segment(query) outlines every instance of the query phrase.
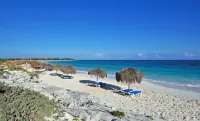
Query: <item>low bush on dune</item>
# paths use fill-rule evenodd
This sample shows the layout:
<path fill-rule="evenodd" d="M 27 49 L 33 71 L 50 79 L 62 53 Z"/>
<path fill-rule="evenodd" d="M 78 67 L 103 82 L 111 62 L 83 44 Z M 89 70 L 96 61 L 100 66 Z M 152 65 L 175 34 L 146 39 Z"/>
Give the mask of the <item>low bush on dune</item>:
<path fill-rule="evenodd" d="M 0 66 L 4 61 L 6 60 L 4 60 L 0 58 Z"/>
<path fill-rule="evenodd" d="M 125 116 L 124 112 L 118 111 L 111 111 L 110 114 L 116 117 L 120 117 L 120 118 L 124 116 Z"/>
<path fill-rule="evenodd" d="M 8 70 L 14 71 L 14 70 L 18 71 L 27 72 L 27 70 L 19 66 L 12 66 L 8 68 L 10 69 Z"/>
<path fill-rule="evenodd" d="M 152 116 L 148 115 L 146 117 L 152 120 L 154 120 L 154 118 Z"/>
<path fill-rule="evenodd" d="M 51 101 L 45 96 L 40 94 L 40 93 L 20 88 L 21 87 L 11 87 L 7 86 L 2 83 L 0 83 L 0 117 L 1 121 L 43 121 L 46 116 L 50 116 L 53 112 L 55 107 L 55 102 Z"/>

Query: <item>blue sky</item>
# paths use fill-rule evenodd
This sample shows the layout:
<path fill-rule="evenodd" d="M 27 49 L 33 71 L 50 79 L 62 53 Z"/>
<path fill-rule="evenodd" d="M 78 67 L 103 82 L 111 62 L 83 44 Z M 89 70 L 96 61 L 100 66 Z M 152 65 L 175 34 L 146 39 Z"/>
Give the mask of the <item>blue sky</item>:
<path fill-rule="evenodd" d="M 200 59 L 200 0 L 56 0 L 0 0 L 0 57 L 71 57 L 77 59 Z"/>

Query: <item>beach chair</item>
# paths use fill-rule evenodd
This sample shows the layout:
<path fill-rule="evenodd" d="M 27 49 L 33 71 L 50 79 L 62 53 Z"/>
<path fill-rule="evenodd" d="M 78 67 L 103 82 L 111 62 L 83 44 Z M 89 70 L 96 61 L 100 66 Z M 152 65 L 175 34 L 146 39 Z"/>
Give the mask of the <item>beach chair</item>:
<path fill-rule="evenodd" d="M 124 93 L 125 95 L 126 92 L 133 91 L 133 89 L 124 89 L 122 90 L 116 90 L 113 92 L 118 93 Z"/>
<path fill-rule="evenodd" d="M 63 79 L 73 79 L 73 76 L 63 75 L 59 76 Z"/>
<path fill-rule="evenodd" d="M 127 92 L 124 94 L 133 95 L 141 94 L 141 91 L 139 90 L 135 90 Z"/>
<path fill-rule="evenodd" d="M 139 90 L 127 89 L 122 90 L 116 91 L 116 93 L 127 95 L 136 95 L 141 93 L 141 91 Z"/>
<path fill-rule="evenodd" d="M 62 77 L 64 75 L 56 73 L 56 76 Z"/>
<path fill-rule="evenodd" d="M 56 76 L 58 74 L 54 73 L 49 74 L 52 76 Z"/>
<path fill-rule="evenodd" d="M 73 79 L 73 76 L 68 76 L 68 79 Z"/>
<path fill-rule="evenodd" d="M 104 83 L 100 82 L 94 82 L 89 84 L 88 85 L 88 86 L 101 87 L 101 85 Z"/>

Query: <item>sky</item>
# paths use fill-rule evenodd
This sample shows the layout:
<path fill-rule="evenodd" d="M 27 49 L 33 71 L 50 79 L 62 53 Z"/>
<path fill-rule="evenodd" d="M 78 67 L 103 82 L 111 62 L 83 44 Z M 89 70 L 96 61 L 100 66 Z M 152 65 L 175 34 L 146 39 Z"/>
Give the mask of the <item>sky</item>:
<path fill-rule="evenodd" d="M 108 60 L 146 60 L 151 59 L 155 60 L 170 59 L 200 59 L 200 0 L 0 0 L 0 57 L 5 58 L 9 58 L 42 57 L 69 57 L 83 60 L 87 59 Z"/>

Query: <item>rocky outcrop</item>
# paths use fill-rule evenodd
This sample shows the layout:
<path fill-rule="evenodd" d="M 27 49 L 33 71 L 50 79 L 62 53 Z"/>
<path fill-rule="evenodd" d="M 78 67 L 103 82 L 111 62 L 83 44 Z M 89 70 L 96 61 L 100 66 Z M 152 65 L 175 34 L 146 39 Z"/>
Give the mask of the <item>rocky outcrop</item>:
<path fill-rule="evenodd" d="M 21 83 L 30 82 L 30 78 L 29 74 L 25 72 L 15 71 L 10 71 L 10 75 L 8 77 L 8 81 L 10 81 L 14 83 Z"/>
<path fill-rule="evenodd" d="M 5 81 L 8 83 L 17 83 L 19 84 L 33 82 L 37 83 L 41 82 L 36 76 L 32 75 L 26 72 L 18 71 L 8 71 L 10 72 L 5 72 L 1 77 L 0 75 L 0 79 L 6 79 Z"/>
<path fill-rule="evenodd" d="M 117 108 L 114 108 L 106 104 L 101 104 L 99 99 L 93 95 L 92 94 L 68 90 L 56 87 L 50 86 L 46 84 L 29 82 L 24 80 L 23 83 L 9 83 L 10 86 L 21 86 L 27 89 L 37 91 L 46 96 L 50 99 L 54 99 L 55 101 L 59 102 L 60 106 L 61 114 L 59 114 L 59 119 L 57 120 L 62 120 L 69 119 L 69 121 L 73 120 L 74 117 L 78 117 L 78 119 L 88 121 L 136 121 L 140 119 L 144 121 L 149 121 L 150 119 L 142 115 L 135 114 L 129 110 L 118 109 L 125 113 L 125 117 L 120 118 L 112 116 L 109 112 Z M 2 80 L 1 78 L 0 82 L 10 82 L 10 80 Z M 26 78 L 20 79 L 13 76 L 13 77 L 18 80 L 22 80 Z"/>
<path fill-rule="evenodd" d="M 31 90 L 37 91 L 53 100 L 57 101 L 60 105 L 57 112 L 61 112 L 57 115 L 57 120 L 63 121 L 67 119 L 71 121 L 75 118 L 78 118 L 79 120 L 92 121 L 136 121 L 141 120 L 146 121 L 150 121 L 151 119 L 142 115 L 141 116 L 138 112 L 137 114 L 128 108 L 124 108 L 120 106 L 114 105 L 108 101 L 103 100 L 95 95 L 89 93 L 85 93 L 76 91 L 74 91 L 47 85 L 49 84 L 41 83 L 34 83 L 31 78 L 31 77 L 28 73 L 24 72 L 16 71 L 11 71 L 9 76 L 5 79 L 0 79 L 0 82 L 4 82 L 11 86 L 18 86 Z M 122 112 L 124 112 L 125 116 L 123 117 L 116 117 L 110 114 L 110 111 L 115 111 L 113 110 L 118 110 Z M 56 119 L 47 119 L 50 121 Z M 157 119 L 155 120 L 159 120 L 161 119 Z"/>

